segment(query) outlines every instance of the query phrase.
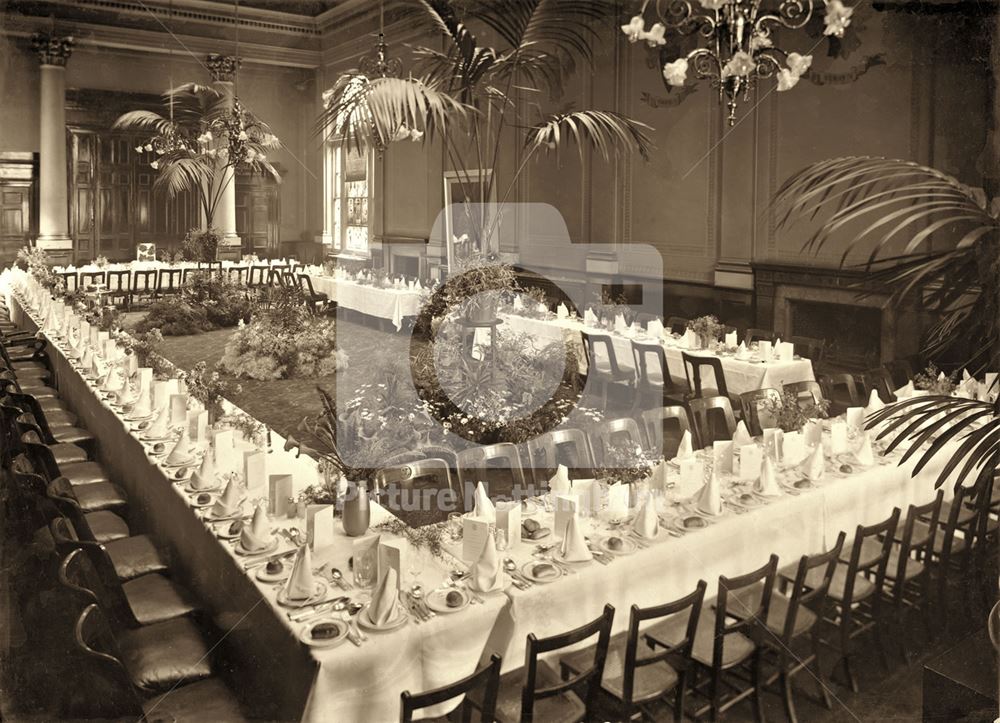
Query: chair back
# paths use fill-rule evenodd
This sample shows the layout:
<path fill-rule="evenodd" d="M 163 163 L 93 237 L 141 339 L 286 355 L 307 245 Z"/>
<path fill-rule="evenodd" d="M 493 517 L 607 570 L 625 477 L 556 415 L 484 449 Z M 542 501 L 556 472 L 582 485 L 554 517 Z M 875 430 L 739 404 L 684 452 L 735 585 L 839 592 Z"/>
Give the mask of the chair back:
<path fill-rule="evenodd" d="M 119 269 L 117 270 L 109 270 L 107 273 L 107 284 L 108 290 L 114 294 L 119 294 L 131 292 L 131 285 L 132 275 L 130 269 Z"/>
<path fill-rule="evenodd" d="M 711 372 L 715 381 L 717 395 L 729 397 L 723 366 L 720 358 L 713 356 L 692 355 L 682 351 L 682 359 L 690 393 L 695 397 L 703 397 L 703 379 L 702 375 L 706 370 Z"/>
<path fill-rule="evenodd" d="M 826 340 L 803 336 L 791 336 L 786 340 L 794 345 L 796 353 L 803 357 L 808 359 L 815 365 L 821 362 L 825 352 Z"/>
<path fill-rule="evenodd" d="M 934 554 L 934 547 L 943 499 L 943 490 L 939 489 L 933 500 L 923 505 L 911 504 L 908 509 L 899 541 L 897 569 L 890 572 L 894 577 L 893 595 L 898 603 L 902 601 L 904 589 L 903 581 L 907 579 L 906 571 L 908 562 L 912 557 L 923 563 L 926 571 Z M 927 534 L 921 539 L 913 540 L 917 522 L 927 522 Z M 947 574 L 943 569 L 941 574 Z"/>
<path fill-rule="evenodd" d="M 426 458 L 379 470 L 376 480 L 377 487 L 381 492 L 389 485 L 399 485 L 410 490 L 414 489 L 416 481 L 431 479 L 431 488 L 439 491 L 443 482 L 451 494 L 455 494 L 450 465 L 446 460 L 438 458 Z"/>
<path fill-rule="evenodd" d="M 60 528 L 67 533 L 73 528 L 60 524 L 55 527 L 56 533 L 61 535 L 58 544 L 69 549 L 69 553 L 64 557 L 58 571 L 59 581 L 79 597 L 98 603 L 110 616 L 114 624 L 126 627 L 134 627 L 136 623 L 127 599 L 110 558 L 103 544 L 79 539 L 76 534 L 61 534 Z"/>
<path fill-rule="evenodd" d="M 747 328 L 745 336 L 745 341 L 748 346 L 753 343 L 761 341 L 761 340 L 773 342 L 775 339 L 776 334 L 772 330 L 757 328 Z"/>
<path fill-rule="evenodd" d="M 736 430 L 735 416 L 729 398 L 724 396 L 711 397 L 691 399 L 688 403 L 688 408 L 691 414 L 691 420 L 693 424 L 695 440 L 699 448 L 709 447 L 716 441 L 730 441 Z"/>
<path fill-rule="evenodd" d="M 671 405 L 644 410 L 641 414 L 642 427 L 645 433 L 647 450 L 656 455 L 662 453 L 665 459 L 671 459 L 676 456 L 680 441 L 685 431 L 691 431 L 690 417 L 686 408 L 679 405 Z"/>
<path fill-rule="evenodd" d="M 41 435 L 42 443 L 47 444 L 53 444 L 56 442 L 49 426 L 43 409 L 40 404 L 34 396 L 22 393 L 7 393 L 11 401 L 27 415 L 30 415 L 30 419 L 20 420 L 23 423 L 28 423 L 36 425 Z"/>
<path fill-rule="evenodd" d="M 67 292 L 76 291 L 79 287 L 79 281 L 77 272 L 73 271 L 61 271 L 56 274 L 63 279 L 64 285 Z"/>
<path fill-rule="evenodd" d="M 607 360 L 608 366 L 607 370 L 616 375 L 621 372 L 611 336 L 582 331 L 588 374 L 596 374 L 600 371 L 600 361 Z"/>
<path fill-rule="evenodd" d="M 158 274 L 156 269 L 133 270 L 131 287 L 134 292 L 143 292 L 147 294 L 151 294 L 156 291 Z"/>
<path fill-rule="evenodd" d="M 848 614 L 853 601 L 854 585 L 857 575 L 863 574 L 875 584 L 876 589 L 875 604 L 877 605 L 882 593 L 887 566 L 893 545 L 893 540 L 901 512 L 897 506 L 885 521 L 868 526 L 858 525 L 855 534 L 848 563 L 842 601 L 844 614 Z M 882 547 L 878 556 L 862 561 L 861 557 L 866 539 L 881 539 Z"/>
<path fill-rule="evenodd" d="M 690 320 L 686 318 L 677 316 L 670 316 L 667 320 L 665 327 L 671 334 L 684 334 L 690 322 Z"/>
<path fill-rule="evenodd" d="M 975 496 L 975 488 L 968 488 L 959 484 L 954 490 L 954 495 L 948 508 L 948 518 L 943 522 L 942 539 L 939 556 L 940 570 L 947 572 L 954 545 L 955 535 L 959 528 L 959 519 L 968 499 Z M 971 536 L 970 531 L 966 531 L 966 544 L 971 544 Z M 924 522 L 928 521 L 925 517 Z"/>
<path fill-rule="evenodd" d="M 239 285 L 246 285 L 249 268 L 248 266 L 233 266 L 228 269 L 227 276 L 233 282 Z"/>
<path fill-rule="evenodd" d="M 759 436 L 763 434 L 763 429 L 761 411 L 761 406 L 765 407 L 763 418 L 763 422 L 774 422 L 773 418 L 770 412 L 765 409 L 770 402 L 780 406 L 782 400 L 781 393 L 775 388 L 761 388 L 742 393 L 739 398 L 743 419 L 746 423 L 751 436 Z"/>
<path fill-rule="evenodd" d="M 90 286 L 99 284 L 107 287 L 107 274 L 105 270 L 98 271 L 79 272 L 79 279 L 80 287 L 84 290 L 88 289 Z"/>
<path fill-rule="evenodd" d="M 600 688 L 609 645 L 615 608 L 606 603 L 602 615 L 594 620 L 568 632 L 541 639 L 537 638 L 533 633 L 528 635 L 525 663 L 525 681 L 522 689 L 521 722 L 528 723 L 532 722 L 535 701 L 561 694 L 574 688 L 586 688 L 584 700 L 588 712 L 594 710 Z M 543 654 L 578 644 L 594 636 L 598 637 L 593 663 L 590 667 L 548 687 L 538 688 L 536 684 L 539 656 Z"/>
<path fill-rule="evenodd" d="M 636 669 L 660 662 L 666 662 L 681 675 L 690 666 L 692 649 L 699 621 L 707 585 L 704 580 L 699 580 L 694 591 L 681 598 L 665 604 L 640 609 L 637 605 L 631 605 L 623 672 L 623 702 L 629 710 L 633 703 Z M 655 646 L 653 651 L 639 657 L 640 625 L 655 620 L 686 614 L 688 615 L 686 631 L 682 640 L 668 644 L 661 641 Z M 685 681 L 681 678 L 680 685 Z"/>
<path fill-rule="evenodd" d="M 257 287 L 265 285 L 269 278 L 270 268 L 266 265 L 251 265 L 249 268 L 248 287 Z"/>
<path fill-rule="evenodd" d="M 904 359 L 896 359 L 882 364 L 891 377 L 893 388 L 897 389 L 905 385 L 914 378 L 915 374 L 912 366 L 908 360 Z"/>
<path fill-rule="evenodd" d="M 179 291 L 182 284 L 182 277 L 183 269 L 179 268 L 171 267 L 169 268 L 160 268 L 157 280 L 157 291 L 160 293 L 174 293 Z"/>
<path fill-rule="evenodd" d="M 597 466 L 602 466 L 608 463 L 608 454 L 614 446 L 624 445 L 631 449 L 644 446 L 644 438 L 635 419 L 631 417 L 603 421 L 592 434 L 592 448 Z"/>
<path fill-rule="evenodd" d="M 713 670 L 717 675 L 723 668 L 723 653 L 726 636 L 742 634 L 761 646 L 767 635 L 766 621 L 768 616 L 774 583 L 777 571 L 778 556 L 773 554 L 765 565 L 751 572 L 732 578 L 720 575 L 716 608 L 715 631 L 713 651 Z M 738 598 L 741 602 L 740 609 L 729 610 L 730 596 L 741 592 L 745 593 Z M 759 595 L 759 601 L 752 600 Z"/>
<path fill-rule="evenodd" d="M 187 266 L 182 269 L 182 274 L 181 285 L 185 286 L 189 285 L 189 280 L 192 275 L 199 275 L 206 274 L 206 279 L 210 272 L 202 269 L 199 262 L 198 267 L 189 267 Z"/>
<path fill-rule="evenodd" d="M 821 375 L 819 379 L 825 398 L 832 401 L 836 399 L 839 390 L 843 390 L 840 397 L 846 399 L 849 406 L 864 406 L 866 402 L 859 389 L 854 375 L 847 373 L 837 373 L 839 374 Z"/>
<path fill-rule="evenodd" d="M 310 275 L 302 273 L 298 275 L 298 280 L 300 287 L 308 299 L 316 296 Z"/>
<path fill-rule="evenodd" d="M 11 497 L 9 501 L 8 518 L 13 526 L 21 525 L 28 535 L 32 535 L 39 529 L 45 526 L 56 512 L 46 502 L 46 482 L 42 476 L 36 473 L 29 460 L 24 455 L 19 455 L 12 460 L 11 469 L 14 480 Z"/>
<path fill-rule="evenodd" d="M 83 608 L 74 626 L 74 648 L 82 657 L 82 667 L 85 672 L 101 672 L 100 680 L 106 684 L 100 687 L 100 696 L 94 696 L 90 702 L 99 706 L 103 713 L 89 712 L 100 717 L 128 717 L 134 720 L 145 720 L 140 699 L 130 680 L 127 670 L 121 660 L 121 654 L 106 618 L 97 603 L 90 603 Z"/>
<path fill-rule="evenodd" d="M 586 433 L 575 427 L 566 429 L 552 430 L 529 440 L 527 444 L 531 469 L 555 471 L 559 464 L 564 464 L 569 470 L 578 469 L 591 470 L 594 466 L 594 458 L 589 439 Z"/>
<path fill-rule="evenodd" d="M 461 450 L 457 455 L 457 469 L 459 481 L 463 488 L 461 496 L 465 498 L 464 493 L 468 485 L 475 485 L 482 477 L 484 472 L 498 469 L 507 470 L 512 481 L 513 487 L 518 487 L 522 490 L 526 489 L 526 483 L 523 468 L 517 446 L 511 443 L 501 443 L 480 447 Z"/>
<path fill-rule="evenodd" d="M 841 530 L 834 546 L 826 552 L 812 555 L 803 555 L 800 559 L 789 595 L 788 608 L 781 637 L 781 641 L 787 649 L 793 639 L 799 613 L 802 607 L 810 608 L 816 615 L 818 620 L 822 620 L 829 587 L 838 564 L 847 534 Z M 810 571 L 817 568 L 824 568 L 823 576 L 818 584 L 806 585 L 806 578 Z M 818 622 L 814 632 L 818 632 Z"/>
<path fill-rule="evenodd" d="M 658 389 L 663 390 L 672 386 L 664 350 L 660 344 L 652 343 L 643 343 L 632 340 L 631 345 L 634 364 L 637 375 L 637 380 L 640 390 Z"/>
<path fill-rule="evenodd" d="M 466 695 L 462 705 L 476 707 L 480 713 L 480 720 L 486 723 L 493 723 L 499 687 L 500 669 L 502 660 L 500 656 L 494 654 L 487 665 L 467 677 L 448 685 L 418 694 L 412 694 L 405 690 L 401 695 L 401 723 L 410 723 L 416 710 L 440 704 L 462 695 Z M 481 694 L 470 696 L 465 694 L 482 689 Z"/>
<path fill-rule="evenodd" d="M 783 390 L 788 393 L 794 394 L 800 406 L 805 406 L 811 404 L 817 404 L 824 399 L 822 388 L 818 382 L 814 381 L 800 381 L 783 385 Z"/>
<path fill-rule="evenodd" d="M 876 390 L 881 400 L 887 404 L 896 400 L 893 383 L 891 375 L 885 367 L 881 366 L 867 371 L 864 376 L 866 383 L 866 403 L 872 389 Z"/>

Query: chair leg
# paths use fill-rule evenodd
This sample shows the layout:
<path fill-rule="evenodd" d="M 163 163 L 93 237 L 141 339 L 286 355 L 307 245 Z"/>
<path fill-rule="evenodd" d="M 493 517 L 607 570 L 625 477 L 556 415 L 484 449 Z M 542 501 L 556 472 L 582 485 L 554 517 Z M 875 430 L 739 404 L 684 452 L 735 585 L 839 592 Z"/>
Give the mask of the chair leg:
<path fill-rule="evenodd" d="M 781 680 L 783 695 L 783 700 L 787 716 L 791 723 L 797 723 L 797 719 L 794 702 L 791 682 L 791 678 L 786 668 L 781 675 Z"/>
<path fill-rule="evenodd" d="M 851 667 L 851 649 L 850 628 L 851 618 L 849 614 L 844 614 L 848 608 L 846 605 L 841 610 L 842 619 L 840 627 L 841 647 L 842 661 L 847 681 L 852 691 L 856 693 L 859 691 L 858 684 Z"/>
<path fill-rule="evenodd" d="M 679 674 L 676 686 L 673 715 L 674 721 L 682 721 L 684 717 L 684 710 L 685 696 L 687 684 L 687 672 L 682 670 Z"/>
<path fill-rule="evenodd" d="M 762 667 L 763 653 L 759 646 L 754 658 L 752 676 L 752 682 L 754 687 L 753 700 L 755 719 L 758 723 L 765 723 L 765 716 L 763 702 L 764 687 L 762 671 Z"/>
<path fill-rule="evenodd" d="M 832 702 L 829 695 L 827 683 L 822 672 L 820 653 L 821 645 L 818 635 L 814 635 L 812 641 L 812 650 L 814 659 L 811 670 L 817 683 L 820 694 L 820 698 L 827 709 L 832 709 Z"/>

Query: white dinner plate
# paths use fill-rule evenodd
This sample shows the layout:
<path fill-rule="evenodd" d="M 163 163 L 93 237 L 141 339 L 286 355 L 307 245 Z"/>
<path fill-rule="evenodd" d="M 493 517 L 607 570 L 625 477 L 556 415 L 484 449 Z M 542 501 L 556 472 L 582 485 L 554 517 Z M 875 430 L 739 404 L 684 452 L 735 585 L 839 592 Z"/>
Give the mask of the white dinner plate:
<path fill-rule="evenodd" d="M 181 462 L 171 462 L 164 460 L 160 465 L 166 469 L 174 469 L 184 467 L 189 467 L 194 465 L 198 462 L 196 456 L 192 456 Z"/>
<path fill-rule="evenodd" d="M 279 540 L 277 536 L 272 535 L 271 542 L 263 549 L 251 551 L 243 547 L 242 540 L 237 544 L 235 548 L 236 553 L 243 556 L 247 556 L 266 555 L 276 550 L 279 543 Z"/>
<path fill-rule="evenodd" d="M 242 527 L 240 532 L 232 533 L 229 530 L 235 520 L 233 521 L 218 523 L 215 526 L 215 533 L 218 538 L 226 540 L 232 540 L 241 537 Z"/>
<path fill-rule="evenodd" d="M 544 584 L 553 582 L 563 576 L 563 572 L 562 568 L 554 564 L 541 561 L 532 561 L 524 564 L 521 569 L 521 573 L 526 577 L 533 582 Z M 555 575 L 550 577 L 538 577 L 534 574 L 533 569 L 536 565 L 551 565 L 555 571 Z"/>
<path fill-rule="evenodd" d="M 426 595 L 425 600 L 428 606 L 436 612 L 445 613 L 452 613 L 463 609 L 469 605 L 470 597 L 466 591 L 456 588 L 434 589 Z M 459 594 L 462 599 L 460 604 L 453 607 L 448 605 L 446 601 L 447 595 L 453 592 Z"/>
<path fill-rule="evenodd" d="M 177 469 L 168 474 L 169 478 L 176 483 L 180 482 L 184 482 L 188 480 L 193 476 L 194 466 L 190 466 Z"/>
<path fill-rule="evenodd" d="M 219 495 L 206 492 L 199 492 L 194 494 L 190 495 L 190 502 L 192 506 L 199 509 L 211 506 L 217 501 Z M 197 499 L 200 494 L 209 494 L 209 501 L 202 503 L 197 501 Z"/>
<path fill-rule="evenodd" d="M 222 487 L 221 482 L 206 488 L 195 488 L 193 485 L 193 475 L 188 480 L 184 487 L 185 490 L 191 493 L 196 493 L 209 492 L 216 493 L 220 491 Z"/>
<path fill-rule="evenodd" d="M 593 556 L 589 559 L 576 561 L 565 559 L 562 552 L 559 548 L 552 551 L 552 557 L 560 563 L 570 565 L 582 565 L 587 564 L 593 561 Z"/>
<path fill-rule="evenodd" d="M 307 624 L 300 633 L 300 639 L 303 643 L 312 647 L 321 648 L 329 648 L 337 645 L 348 635 L 348 623 L 338 620 L 320 620 Z M 337 632 L 335 636 L 316 639 L 312 637 L 313 631 L 319 626 L 336 626 Z"/>
<path fill-rule="evenodd" d="M 404 625 L 409 621 L 409 617 L 401 603 L 397 602 L 396 608 L 394 616 L 385 624 L 381 625 L 377 624 L 370 619 L 369 615 L 369 611 L 371 603 L 366 603 L 357 616 L 358 623 L 366 629 L 378 632 L 382 632 L 394 630 Z"/>
<path fill-rule="evenodd" d="M 259 566 L 255 575 L 258 580 L 265 583 L 275 583 L 285 580 L 290 576 L 293 565 L 287 564 L 282 560 L 278 560 L 282 565 L 281 571 L 276 574 L 271 574 L 266 571 L 267 564 Z"/>
<path fill-rule="evenodd" d="M 314 595 L 309 598 L 301 600 L 290 600 L 287 596 L 287 586 L 282 587 L 277 594 L 277 602 L 282 606 L 295 609 L 306 606 L 323 599 L 327 592 L 327 587 L 326 583 L 320 580 L 315 580 L 315 590 Z"/>
<path fill-rule="evenodd" d="M 610 547 L 609 542 L 611 538 L 602 538 L 599 543 L 599 546 L 602 551 L 615 555 L 628 555 L 634 553 L 637 548 L 637 544 L 630 538 L 622 536 L 614 536 L 622 542 L 622 547 L 617 549 Z"/>

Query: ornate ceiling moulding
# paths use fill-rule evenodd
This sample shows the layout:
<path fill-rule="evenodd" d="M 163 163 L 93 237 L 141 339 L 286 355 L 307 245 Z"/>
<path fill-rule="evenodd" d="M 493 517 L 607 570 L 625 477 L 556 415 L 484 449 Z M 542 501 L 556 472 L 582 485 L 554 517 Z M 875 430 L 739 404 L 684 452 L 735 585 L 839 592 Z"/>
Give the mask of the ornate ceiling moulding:
<path fill-rule="evenodd" d="M 73 36 L 50 33 L 36 32 L 31 37 L 31 47 L 38 54 L 41 65 L 47 65 L 64 67 L 71 54 L 76 42 Z"/>
<path fill-rule="evenodd" d="M 206 65 L 214 82 L 233 82 L 238 69 L 242 64 L 242 59 L 234 57 L 211 53 L 206 57 Z"/>
<path fill-rule="evenodd" d="M 179 21 L 207 23 L 232 27 L 238 23 L 241 29 L 286 33 L 298 35 L 318 36 L 320 32 L 314 19 L 293 14 L 241 6 L 238 20 L 234 17 L 232 3 L 202 2 L 195 0 L 174 0 L 172 11 L 169 3 L 162 0 L 145 0 L 141 3 L 134 0 L 50 0 L 51 4 L 82 8 L 101 9 L 115 12 L 147 16 L 153 15 L 165 21 L 169 18 Z"/>

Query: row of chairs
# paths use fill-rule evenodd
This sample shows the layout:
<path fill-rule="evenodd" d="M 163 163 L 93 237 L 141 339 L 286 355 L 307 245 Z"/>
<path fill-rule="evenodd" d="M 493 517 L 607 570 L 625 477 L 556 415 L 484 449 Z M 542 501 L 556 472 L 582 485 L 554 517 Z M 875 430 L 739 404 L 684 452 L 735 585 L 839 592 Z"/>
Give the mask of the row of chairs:
<path fill-rule="evenodd" d="M 210 653 L 218 636 L 193 594 L 171 578 L 172 562 L 148 535 L 138 533 L 129 526 L 129 497 L 96 459 L 96 441 L 61 400 L 46 360 L 18 349 L 13 326 L 7 318 L 0 322 L 4 338 L 0 376 L 0 441 L 3 453 L 5 519 L 14 523 L 9 530 L 25 544 L 38 537 L 38 529 L 45 530 L 60 560 L 57 577 L 64 594 L 60 598 L 76 621 L 68 635 L 85 671 L 107 675 L 117 683 L 113 694 L 89 701 L 85 715 L 149 717 L 182 720 L 194 714 L 219 721 L 243 720 L 238 704 L 215 670 Z"/>
<path fill-rule="evenodd" d="M 928 503 L 910 505 L 904 519 L 897 507 L 886 520 L 870 525 L 858 525 L 850 542 L 842 530 L 832 548 L 781 568 L 775 554 L 760 568 L 735 577 L 720 576 L 716 596 L 706 601 L 707 582 L 700 580 L 692 592 L 676 600 L 645 608 L 631 606 L 628 625 L 623 634 L 610 635 L 615 611 L 609 604 L 598 618 L 574 630 L 543 639 L 528 635 L 524 668 L 500 676 L 501 660 L 494 655 L 489 665 L 455 684 L 416 695 L 401 694 L 401 720 L 410 722 L 415 711 L 465 694 L 464 713 L 477 708 L 483 721 L 655 719 L 655 704 L 668 703 L 675 719 L 709 716 L 713 719 L 746 699 L 753 704 L 757 720 L 763 720 L 763 692 L 769 688 L 781 695 L 789 720 L 798 720 L 792 678 L 804 670 L 815 680 L 824 706 L 833 707 L 821 660 L 827 650 L 834 653 L 852 690 L 860 690 L 854 663 L 864 637 L 871 637 L 887 670 L 890 666 L 890 640 L 897 645 L 904 663 L 910 663 L 910 615 L 921 613 L 928 640 L 942 632 L 939 620 L 947 620 L 951 592 L 966 592 L 974 551 L 988 555 L 995 544 L 997 501 L 993 497 L 993 476 L 987 473 L 969 490 L 961 488 L 947 505 L 940 490 Z M 557 669 L 539 655 L 560 653 Z M 596 645 L 573 652 L 566 650 L 596 638 Z"/>

